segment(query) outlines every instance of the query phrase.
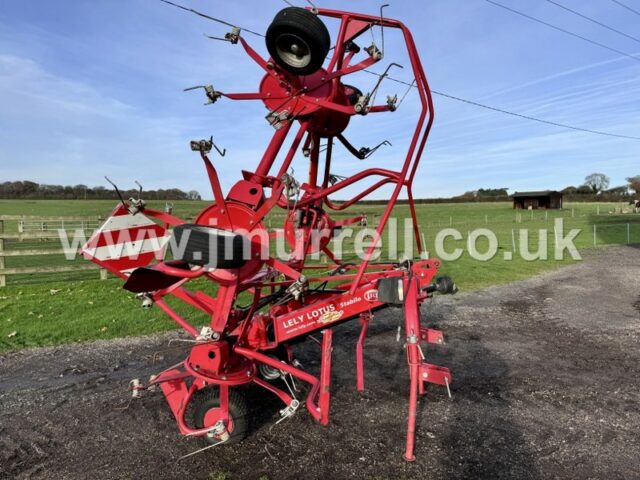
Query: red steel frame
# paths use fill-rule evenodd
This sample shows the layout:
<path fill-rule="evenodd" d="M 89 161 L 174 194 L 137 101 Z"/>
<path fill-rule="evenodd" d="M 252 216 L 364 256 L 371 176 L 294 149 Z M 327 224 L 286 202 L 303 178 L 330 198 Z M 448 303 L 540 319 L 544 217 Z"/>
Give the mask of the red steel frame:
<path fill-rule="evenodd" d="M 448 369 L 424 363 L 419 342 L 442 343 L 442 333 L 421 327 L 419 306 L 428 296 L 425 289 L 434 278 L 440 264 L 438 260 L 424 260 L 403 265 L 371 262 L 375 248 L 401 192 L 406 187 L 418 250 L 423 252 L 411 187 L 434 119 L 432 96 L 412 35 L 405 25 L 396 20 L 319 8 L 317 15 L 338 19 L 341 23 L 335 50 L 327 68 L 311 77 L 296 77 L 277 66 L 273 61 L 261 58 L 241 36 L 240 43 L 246 52 L 266 73 L 258 93 L 218 93 L 222 96 L 237 100 L 262 100 L 273 113 L 280 115 L 278 128 L 254 172 L 246 172 L 225 198 L 215 168 L 206 154 L 201 153 L 211 185 L 215 204 L 202 212 L 194 223 L 217 226 L 250 234 L 265 234 L 264 218 L 275 207 L 290 209 L 292 204 L 283 194 L 285 187 L 283 178 L 301 144 L 309 151 L 309 179 L 301 188 L 302 194 L 294 208 L 314 218 L 303 230 L 308 235 L 323 225 L 331 230 L 359 219 L 335 222 L 320 208 L 324 205 L 331 210 L 343 210 L 386 184 L 395 186 L 364 259 L 358 266 L 344 265 L 338 274 L 303 277 L 303 270 L 326 269 L 332 265 L 305 265 L 305 256 L 313 250 L 306 245 L 301 256 L 284 262 L 272 257 L 253 259 L 239 270 L 210 270 L 201 267 L 186 269 L 175 263 L 159 261 L 151 267 L 157 274 L 176 278 L 172 286 L 148 292 L 154 303 L 197 341 L 186 361 L 153 377 L 148 384 L 134 387 L 136 391 L 155 385 L 160 386 L 183 434 L 199 436 L 211 434 L 212 424 L 198 429 L 189 425 L 184 417 L 189 401 L 199 389 L 213 385 L 220 389 L 220 407 L 217 418 L 230 428 L 228 399 L 230 387 L 252 382 L 274 393 L 289 407 L 295 402 L 290 394 L 257 376 L 257 365 L 264 364 L 286 373 L 310 385 L 305 404 L 312 417 L 325 426 L 329 420 L 332 326 L 357 317 L 362 325 L 356 348 L 357 389 L 364 390 L 364 343 L 374 311 L 386 305 L 377 299 L 377 281 L 388 278 L 401 278 L 405 295 L 404 307 L 407 355 L 410 375 L 408 428 L 404 459 L 413 460 L 417 401 L 425 382 L 448 385 L 451 379 Z M 401 30 L 406 44 L 422 108 L 404 161 L 399 171 L 371 167 L 331 185 L 329 181 L 334 136 L 339 135 L 356 111 L 343 100 L 342 78 L 371 66 L 378 60 L 373 55 L 354 65 L 349 64 L 356 53 L 347 49 L 348 42 L 374 26 Z M 289 363 L 268 355 L 277 347 L 316 331 L 323 331 L 320 374 L 318 378 Z M 339 285 L 329 290 L 310 290 L 301 298 L 294 298 L 282 305 L 261 306 L 278 287 L 289 287 L 304 278 L 311 285 L 329 281 Z M 162 298 L 172 295 L 211 316 L 209 330 L 199 330 L 170 307 Z M 369 177 L 383 177 L 345 203 L 335 204 L 328 196 Z M 220 285 L 216 298 L 185 288 L 190 279 L 206 278 Z M 164 212 L 145 208 L 143 213 L 168 227 L 185 223 L 180 219 Z M 296 120 L 300 125 L 276 175 L 270 174 Z M 320 138 L 328 138 L 323 177 L 319 180 Z M 252 304 L 246 309 L 238 309 L 234 303 L 241 292 L 252 293 Z M 135 278 L 105 262 L 91 259 L 129 281 Z M 333 268 L 341 265 L 325 243 L 319 246 L 333 262 Z M 371 106 L 368 113 L 394 111 L 388 104 Z M 264 249 L 264 235 L 252 240 L 252 248 Z M 322 133 L 320 123 L 343 126 Z M 271 197 L 265 198 L 264 188 L 271 188 Z M 276 281 L 279 274 L 286 279 Z"/>

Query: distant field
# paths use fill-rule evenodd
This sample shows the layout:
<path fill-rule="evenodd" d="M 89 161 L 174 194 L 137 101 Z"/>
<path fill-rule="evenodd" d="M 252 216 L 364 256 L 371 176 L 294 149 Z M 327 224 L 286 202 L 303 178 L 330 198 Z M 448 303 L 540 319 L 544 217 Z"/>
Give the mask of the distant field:
<path fill-rule="evenodd" d="M 509 203 L 446 204 L 418 205 L 418 213 L 428 249 L 433 255 L 435 235 L 443 228 L 456 228 L 465 237 L 476 228 L 487 228 L 494 232 L 499 242 L 498 254 L 488 262 L 473 260 L 466 251 L 459 260 L 444 263 L 441 271 L 452 276 L 462 291 L 520 279 L 573 261 L 569 258 L 559 261 L 553 260 L 553 222 L 556 217 L 563 217 L 565 232 L 574 228 L 581 229 L 574 244 L 581 250 L 594 247 L 594 224 L 596 246 L 631 243 L 640 243 L 640 214 L 629 213 L 628 205 L 620 203 L 584 203 L 566 204 L 564 210 L 534 211 L 514 211 Z M 174 324 L 157 309 L 144 311 L 128 292 L 122 291 L 120 280 L 99 281 L 97 272 L 87 272 L 9 277 L 8 287 L 0 290 L 0 351 L 31 346 L 142 334 L 174 328 Z M 18 201 L 0 200 L 0 215 L 107 216 L 114 206 L 114 201 Z M 538 244 L 538 229 L 546 229 L 551 260 L 527 262 L 519 256 L 519 230 L 523 228 L 530 230 L 529 249 L 535 251 Z M 62 256 L 14 257 L 6 259 L 6 268 L 42 265 L 60 265 L 67 262 Z M 375 226 L 383 205 L 366 205 L 340 212 L 334 217 L 341 218 L 366 213 L 371 227 Z M 174 202 L 174 214 L 186 219 L 194 218 L 207 202 Z M 7 248 L 43 248 L 47 246 L 60 248 L 57 241 L 16 242 L 8 242 Z M 281 227 L 284 215 L 281 210 L 268 217 L 267 223 L 273 228 Z M 202 324 L 207 320 L 189 309 L 179 306 L 193 323 Z M 395 213 L 399 226 L 409 215 L 408 206 L 396 207 Z M 444 243 L 448 251 L 465 246 L 465 240 L 457 241 L 450 240 Z M 349 244 L 345 242 L 345 260 L 359 261 Z M 517 243 L 513 260 L 506 261 L 504 254 L 513 250 L 513 239 Z M 396 241 L 402 251 L 404 236 L 401 228 Z M 5 231 L 15 231 L 17 223 L 5 222 Z M 162 209 L 165 203 L 150 201 L 150 207 Z M 486 250 L 486 242 L 481 239 L 477 245 L 479 251 Z"/>
<path fill-rule="evenodd" d="M 0 215 L 24 215 L 47 216 L 91 216 L 98 215 L 107 216 L 116 205 L 117 202 L 113 200 L 4 200 L 0 199 Z M 173 201 L 175 209 L 174 210 L 177 214 L 187 216 L 196 214 L 206 203 L 199 201 Z M 165 201 L 146 201 L 150 208 L 163 209 L 165 205 Z"/>

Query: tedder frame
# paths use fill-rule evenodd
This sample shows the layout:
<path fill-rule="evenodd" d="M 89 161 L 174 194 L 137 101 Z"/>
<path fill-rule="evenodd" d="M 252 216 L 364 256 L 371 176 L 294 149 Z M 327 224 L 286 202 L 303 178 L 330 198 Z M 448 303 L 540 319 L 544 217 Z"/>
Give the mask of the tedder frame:
<path fill-rule="evenodd" d="M 125 288 L 138 294 L 145 306 L 158 306 L 192 337 L 193 345 L 187 359 L 144 382 L 132 381 L 134 397 L 155 386 L 162 390 L 183 435 L 204 437 L 213 445 L 240 440 L 246 430 L 246 408 L 235 387 L 251 382 L 273 393 L 285 403 L 280 416 L 290 417 L 300 405 L 289 380 L 295 378 L 309 385 L 305 406 L 313 418 L 324 426 L 329 422 L 332 328 L 348 320 L 358 320 L 361 328 L 356 349 L 357 390 L 364 390 L 364 342 L 375 311 L 390 305 L 403 305 L 405 340 L 410 377 L 407 433 L 404 458 L 413 461 L 418 397 L 428 382 L 449 387 L 452 378 L 448 369 L 425 362 L 420 342 L 443 344 L 442 332 L 421 326 L 420 304 L 435 292 L 452 293 L 456 288 L 448 277 L 435 277 L 441 262 L 425 257 L 411 188 L 434 120 L 433 99 L 412 34 L 402 22 L 383 17 L 323 9 L 304 9 L 292 7 L 279 12 L 265 37 L 271 58 L 265 60 L 249 44 L 236 26 L 224 39 L 240 46 L 265 73 L 257 93 L 224 93 L 209 86 L 203 87 L 210 104 L 222 99 L 263 101 L 268 110 L 267 121 L 276 130 L 255 170 L 242 172 L 242 177 L 225 196 L 209 153 L 215 146 L 212 140 L 191 141 L 192 150 L 200 152 L 215 200 L 189 225 L 169 211 L 148 209 L 142 199 L 124 200 L 82 249 L 84 256 L 124 279 Z M 346 178 L 331 174 L 335 138 L 358 158 L 368 157 L 372 149 L 356 149 L 342 136 L 352 116 L 396 111 L 397 97 L 387 97 L 386 104 L 371 104 L 374 97 L 342 82 L 348 75 L 365 70 L 384 59 L 384 52 L 373 43 L 363 51 L 365 58 L 355 61 L 361 49 L 355 42 L 361 34 L 375 27 L 400 30 L 405 44 L 420 102 L 420 113 L 400 169 L 366 168 Z M 359 265 L 345 263 L 329 249 L 333 233 L 343 227 L 363 220 L 361 216 L 335 221 L 327 212 L 344 210 L 388 183 L 394 188 L 381 216 L 372 241 Z M 406 192 L 420 259 L 388 264 L 373 261 L 377 243 L 404 188 Z M 318 377 L 302 369 L 293 356 L 292 346 L 315 332 L 322 332 L 320 369 Z M 199 329 L 178 313 L 164 300 L 170 294 L 208 315 L 210 323 Z M 301 148 L 309 163 L 308 179 L 301 185 L 288 173 L 295 155 Z M 284 260 L 270 255 L 269 240 L 281 234 L 294 251 Z M 329 197 L 364 180 L 378 179 L 346 202 L 331 201 Z M 265 217 L 276 207 L 286 210 L 285 225 L 276 233 L 265 228 Z M 337 39 L 329 60 L 328 35 L 320 17 L 339 20 Z M 217 284 L 216 296 L 186 288 L 197 277 Z M 184 246 L 170 260 L 165 255 L 170 238 Z M 329 263 L 308 262 L 310 256 L 325 253 Z M 252 299 L 244 306 L 237 301 L 242 292 Z M 326 139 L 326 150 L 321 152 L 321 139 Z M 381 74 L 376 89 L 387 73 Z M 190 419 L 187 410 L 196 410 Z"/>

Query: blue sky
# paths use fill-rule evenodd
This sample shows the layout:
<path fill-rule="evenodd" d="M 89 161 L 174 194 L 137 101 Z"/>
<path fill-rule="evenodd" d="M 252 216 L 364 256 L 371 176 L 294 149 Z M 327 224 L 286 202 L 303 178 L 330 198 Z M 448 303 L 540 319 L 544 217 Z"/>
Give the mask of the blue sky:
<path fill-rule="evenodd" d="M 182 93 L 184 87 L 210 83 L 223 92 L 255 91 L 262 74 L 238 46 L 204 39 L 203 33 L 223 36 L 227 28 L 154 0 L 79 0 L 73 1 L 3 0 L 0 10 L 0 180 L 30 179 L 42 183 L 105 185 L 104 174 L 130 188 L 135 178 L 150 188 L 196 189 L 210 199 L 210 191 L 199 157 L 188 150 L 188 141 L 212 135 L 228 155 L 214 159 L 226 188 L 240 178 L 240 170 L 255 167 L 273 131 L 264 119 L 265 108 L 257 102 L 234 102 L 224 99 L 206 108 L 200 92 Z M 479 0 L 391 1 L 385 15 L 400 19 L 412 28 L 431 87 L 440 91 L 525 114 L 590 129 L 640 136 L 640 63 L 557 32 Z M 640 174 L 640 141 L 603 137 L 524 121 L 436 96 L 436 120 L 414 189 L 417 197 L 449 196 L 483 187 L 509 187 L 511 191 L 554 188 L 580 184 L 587 174 L 598 171 L 610 175 L 612 187 L 623 183 L 626 176 Z M 334 172 L 345 176 L 367 166 L 400 166 L 415 119 L 417 95 L 411 92 L 398 112 L 355 118 L 346 133 L 356 146 L 372 146 L 387 138 L 394 144 L 361 163 L 337 146 Z M 640 57 L 640 45 L 540 0 L 502 0 L 504 4 Z M 184 4 L 257 31 L 265 31 L 274 14 L 286 5 L 280 0 L 247 1 L 183 0 Z M 639 33 L 640 17 L 608 0 L 558 0 L 565 5 L 632 35 Z M 380 2 L 317 0 L 318 6 L 375 13 Z M 395 60 L 408 66 L 397 37 L 387 34 L 387 55 L 377 70 Z M 363 91 L 371 90 L 376 78 L 365 74 L 349 79 Z M 404 93 L 404 87 L 386 81 L 378 98 L 387 93 Z M 247 34 L 246 38 L 266 56 L 263 39 Z M 393 72 L 397 78 L 411 80 L 407 69 Z M 306 170 L 303 157 L 293 165 L 298 173 Z M 640 0 L 625 1 L 640 11 Z"/>

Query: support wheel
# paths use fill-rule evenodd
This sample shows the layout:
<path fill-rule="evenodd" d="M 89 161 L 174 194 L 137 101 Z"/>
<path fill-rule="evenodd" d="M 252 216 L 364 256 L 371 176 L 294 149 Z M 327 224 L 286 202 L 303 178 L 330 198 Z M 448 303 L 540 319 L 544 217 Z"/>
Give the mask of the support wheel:
<path fill-rule="evenodd" d="M 197 428 L 213 427 L 217 421 L 221 419 L 221 414 L 219 394 L 218 388 L 213 387 L 209 387 L 196 393 L 192 399 L 193 405 L 193 425 Z M 229 423 L 227 427 L 230 437 L 224 444 L 231 444 L 238 443 L 246 437 L 249 425 L 249 419 L 248 408 L 244 396 L 234 390 L 229 390 Z M 216 443 L 220 440 L 207 436 L 202 437 L 209 443 Z"/>
<path fill-rule="evenodd" d="M 280 11 L 276 16 L 266 32 L 266 46 L 273 60 L 280 66 L 286 70 L 297 75 L 311 75 L 320 69 L 330 49 L 330 35 L 324 23 L 319 19 L 317 15 L 308 10 L 298 7 L 289 7 Z"/>

